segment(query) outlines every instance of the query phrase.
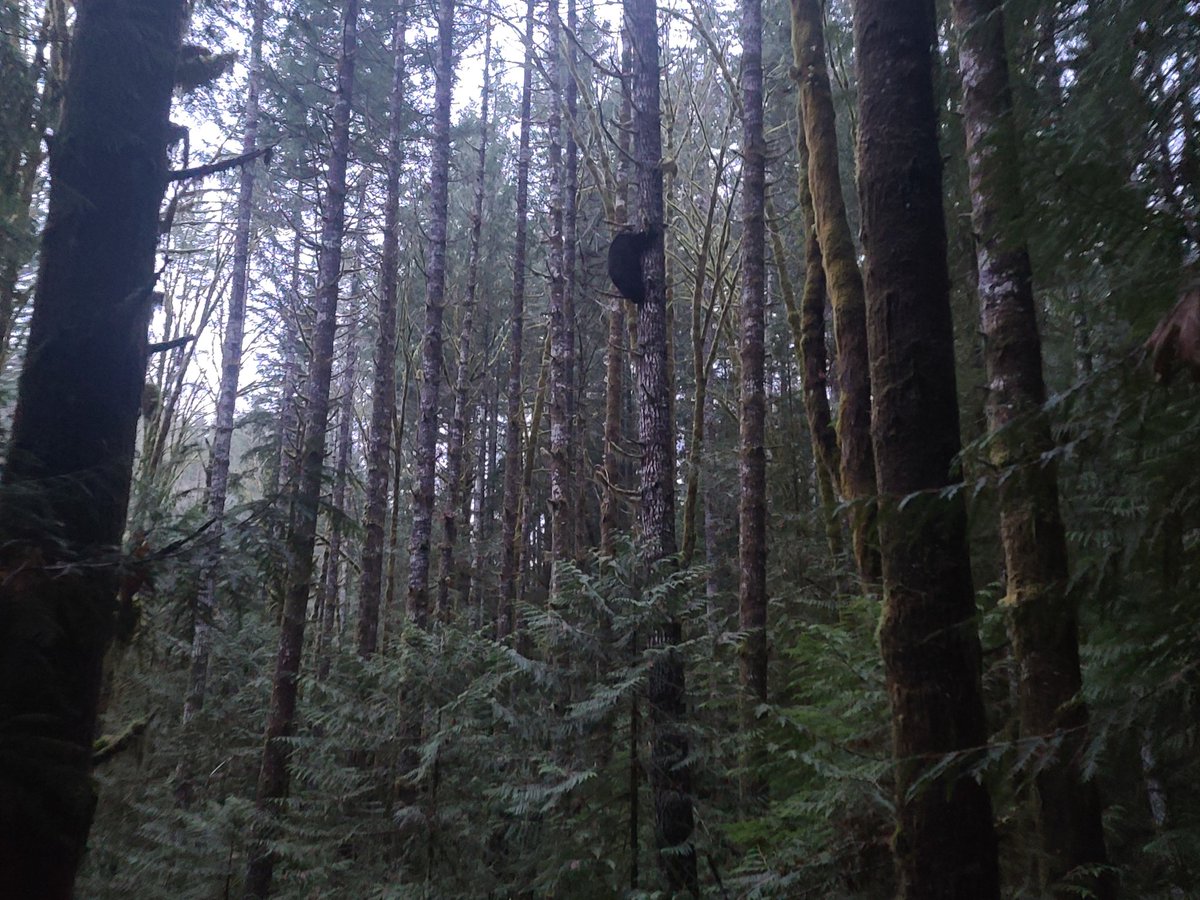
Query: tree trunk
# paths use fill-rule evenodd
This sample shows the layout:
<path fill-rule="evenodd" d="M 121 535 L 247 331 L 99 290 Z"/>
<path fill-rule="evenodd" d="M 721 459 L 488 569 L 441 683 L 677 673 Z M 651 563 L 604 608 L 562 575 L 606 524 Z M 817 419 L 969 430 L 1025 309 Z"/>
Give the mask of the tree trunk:
<path fill-rule="evenodd" d="M 386 167 L 386 192 L 372 402 L 367 451 L 368 476 L 365 501 L 364 534 L 359 585 L 358 654 L 364 658 L 372 657 L 378 645 L 380 600 L 383 587 L 384 530 L 387 517 L 389 468 L 392 448 L 396 387 L 396 340 L 398 299 L 400 184 L 403 162 L 402 147 L 406 68 L 405 64 L 408 0 L 398 0 L 394 13 L 392 41 L 393 72 L 389 108 L 388 156 Z"/>
<path fill-rule="evenodd" d="M 620 454 L 623 432 L 623 416 L 626 393 L 625 376 L 628 366 L 626 350 L 627 338 L 626 305 L 622 296 L 614 295 L 609 306 L 605 362 L 605 405 L 602 460 L 604 485 L 601 495 L 601 553 L 611 557 L 616 553 L 615 540 L 617 533 L 624 525 L 622 489 L 623 484 Z M 619 141 L 619 176 L 615 190 L 613 223 L 615 228 L 625 225 L 628 219 L 628 164 L 631 122 L 629 79 L 631 56 L 627 30 L 621 27 L 621 42 L 622 96 Z"/>
<path fill-rule="evenodd" d="M 638 355 L 636 360 L 639 435 L 642 445 L 639 518 L 641 548 L 647 568 L 676 556 L 675 513 L 674 428 L 671 418 L 671 386 L 669 382 L 665 262 L 663 242 L 657 239 L 643 254 L 641 262 L 646 301 L 637 308 Z M 654 797 L 656 842 L 660 864 L 670 893 L 699 892 L 695 852 L 691 842 L 693 819 L 688 743 L 682 722 L 686 714 L 685 673 L 677 647 L 682 640 L 682 627 L 674 610 L 670 610 L 650 638 L 656 658 L 649 671 L 647 692 L 651 729 L 651 785 Z M 664 213 L 657 12 L 655 0 L 624 0 L 624 15 L 632 45 L 632 91 L 634 150 L 637 180 L 638 230 L 663 229 Z"/>
<path fill-rule="evenodd" d="M 827 290 L 833 305 L 837 376 L 840 396 L 837 430 L 840 446 L 842 494 L 852 505 L 851 528 L 855 557 L 860 576 L 867 587 L 878 583 L 880 569 L 879 552 L 876 546 L 874 500 L 876 489 L 875 462 L 871 445 L 871 387 L 867 340 L 866 305 L 862 277 L 842 195 L 836 126 L 827 62 L 820 0 L 792 0 L 793 47 L 808 164 L 807 168 L 813 214 Z"/>
<path fill-rule="evenodd" d="M 576 305 L 577 289 L 579 166 L 579 155 L 576 137 L 578 126 L 578 85 L 576 81 L 577 54 L 576 47 L 578 22 L 576 0 L 567 0 L 567 34 L 565 38 L 564 57 L 567 63 L 565 91 L 565 105 L 567 128 L 564 154 L 564 319 L 566 355 L 564 359 L 565 376 L 567 385 L 566 408 L 567 417 L 568 501 L 571 530 L 567 551 L 572 560 L 580 561 L 586 541 L 587 514 L 582 479 L 584 446 L 581 402 L 584 395 L 580 388 L 577 360 L 577 316 Z"/>
<path fill-rule="evenodd" d="M 208 516 L 215 521 L 210 534 L 211 547 L 204 561 L 195 613 L 189 685 L 183 711 L 183 721 L 186 725 L 202 707 L 205 697 L 213 623 L 217 613 L 217 575 L 222 559 L 222 541 L 230 465 L 231 445 L 242 360 L 255 174 L 252 161 L 240 167 L 233 269 L 228 313 L 222 349 L 221 376 L 215 413 L 214 432 L 209 469 Z M 259 114 L 258 94 L 262 68 L 263 26 L 266 0 L 255 0 L 252 9 L 250 52 L 242 152 L 247 155 L 256 149 Z"/>
<path fill-rule="evenodd" d="M 509 346 L 510 362 L 507 396 L 502 542 L 503 554 L 501 571 L 499 609 L 497 619 L 497 638 L 504 639 L 514 631 L 517 578 L 522 456 L 521 436 L 524 418 L 522 399 L 522 347 L 523 339 L 529 182 L 533 57 L 534 0 L 527 0 L 525 28 L 525 54 L 521 106 L 516 194 L 516 229 L 513 260 L 514 272 Z"/>
<path fill-rule="evenodd" d="M 563 99 L 561 48 L 562 24 L 557 0 L 548 0 L 548 45 L 545 69 L 549 83 L 550 103 L 547 116 L 549 185 L 549 238 L 548 261 L 550 277 L 549 307 L 550 355 L 550 409 L 549 498 L 551 529 L 551 597 L 557 597 L 559 584 L 559 564 L 569 558 L 573 529 L 570 453 L 570 402 L 569 361 L 573 354 L 573 337 L 568 329 L 566 311 L 566 279 L 564 233 L 565 173 L 563 164 L 561 106 Z"/>
<path fill-rule="evenodd" d="M 740 678 L 748 728 L 753 726 L 753 708 L 767 700 L 766 496 L 764 348 L 765 338 L 765 151 L 763 131 L 762 0 L 741 0 L 743 158 L 741 202 L 742 230 L 741 253 L 741 317 L 739 338 L 741 362 L 739 420 L 739 626 L 745 636 L 740 650 Z M 761 786 L 751 774 L 743 785 L 749 793 L 759 793 Z"/>
<path fill-rule="evenodd" d="M 844 552 L 834 484 L 840 467 L 838 446 L 829 408 L 827 360 L 824 311 L 826 296 L 825 276 L 812 219 L 811 202 L 805 171 L 807 157 L 802 135 L 798 141 L 801 174 L 798 180 L 800 205 L 803 213 L 805 237 L 805 275 L 802 295 L 798 303 L 786 265 L 786 250 L 777 224 L 770 225 L 770 237 L 798 369 L 812 448 L 818 496 L 831 558 L 837 560 Z M 768 222 L 773 223 L 777 219 L 769 197 L 766 205 Z"/>
<path fill-rule="evenodd" d="M 328 562 L 318 586 L 318 600 L 315 605 L 320 614 L 320 631 L 318 641 L 316 675 L 319 681 L 325 679 L 330 671 L 334 633 L 338 629 L 337 616 L 338 600 L 341 588 L 343 525 L 346 515 L 346 493 L 354 418 L 354 392 L 357 356 L 357 315 L 352 315 L 346 332 L 343 351 L 345 355 L 339 388 L 339 401 L 333 482 L 329 510 Z M 349 298 L 357 302 L 360 288 L 357 263 Z M 365 180 L 358 196 L 360 217 L 365 206 Z"/>
<path fill-rule="evenodd" d="M 450 425 L 447 458 L 446 493 L 443 517 L 443 541 L 440 550 L 440 570 L 436 606 L 439 619 L 449 618 L 449 593 L 454 574 L 453 558 L 458 536 L 458 520 L 463 494 L 469 494 L 469 481 L 463 477 L 463 461 L 468 412 L 467 408 L 471 365 L 470 352 L 479 276 L 478 272 L 483 214 L 489 120 L 491 44 L 492 37 L 491 21 L 489 17 L 485 38 L 480 134 L 471 220 L 467 287 L 465 300 L 462 305 L 457 367 L 454 390 L 454 404 Z"/>
<path fill-rule="evenodd" d="M 154 289 L 160 206 L 168 180 L 169 109 L 186 5 L 174 0 L 95 0 L 78 8 L 63 115 L 50 151 L 50 192 L 31 325 L 0 501 L 0 614 L 0 713 L 9 760 L 0 773 L 0 882 L 9 896 L 68 900 L 97 802 L 90 771 L 103 657 L 113 634 L 122 535 L 128 506 L 136 432 L 145 375 L 148 325 Z"/>
<path fill-rule="evenodd" d="M 426 279 L 426 307 L 417 429 L 417 472 L 410 546 L 407 610 L 410 621 L 420 628 L 426 628 L 429 611 L 429 576 L 435 494 L 439 407 L 443 359 L 443 320 L 445 297 L 450 151 L 450 123 L 454 67 L 453 43 L 454 23 L 454 0 L 437 0 L 438 31 L 437 54 L 435 65 L 435 102 L 431 155 L 429 245 Z"/>
<path fill-rule="evenodd" d="M 1043 856 L 1043 888 L 1058 897 L 1077 896 L 1082 882 L 1097 897 L 1116 896 L 1112 876 L 1064 880 L 1074 868 L 1105 866 L 1106 858 L 1098 788 L 1077 767 L 1088 741 L 1088 712 L 1082 699 L 1076 607 L 1068 594 L 1069 574 L 1065 531 L 1059 508 L 1056 467 L 1043 462 L 1055 445 L 1041 407 L 1047 399 L 1028 247 L 1019 232 L 1024 215 L 1021 191 L 1021 174 L 1008 71 L 1002 6 L 997 0 L 954 0 L 953 11 L 959 38 L 964 117 L 981 314 L 989 386 L 987 406 L 990 460 L 999 474 L 1000 534 L 1004 550 L 1011 633 L 1018 674 L 1022 736 L 1059 741 L 1054 757 L 1041 762 L 1035 779 Z"/>
<path fill-rule="evenodd" d="M 988 740 L 980 686 L 980 657 L 962 491 L 943 491 L 961 483 L 954 461 L 960 449 L 941 175 L 933 85 L 934 9 L 926 0 L 856 0 L 854 22 L 859 92 L 859 175 L 865 246 L 867 312 L 873 394 L 872 412 L 881 504 L 879 522 L 885 599 L 879 634 L 892 713 L 898 828 L 894 846 L 902 898 L 998 898 L 997 852 L 989 793 L 968 770 Z"/>
<path fill-rule="evenodd" d="M 305 399 L 303 440 L 294 524 L 289 535 L 288 573 L 262 760 L 256 791 L 256 808 L 264 820 L 274 816 L 289 787 L 288 740 L 294 731 L 301 659 L 313 568 L 313 555 L 324 464 L 345 219 L 346 183 L 359 8 L 358 0 L 346 0 L 343 12 L 342 42 L 337 67 L 337 85 L 332 115 L 332 140 L 327 172 L 317 279 L 316 313 L 312 341 L 312 358 Z M 266 897 L 270 892 L 275 856 L 267 840 L 266 824 L 261 826 L 248 865 L 245 890 L 248 896 Z"/>

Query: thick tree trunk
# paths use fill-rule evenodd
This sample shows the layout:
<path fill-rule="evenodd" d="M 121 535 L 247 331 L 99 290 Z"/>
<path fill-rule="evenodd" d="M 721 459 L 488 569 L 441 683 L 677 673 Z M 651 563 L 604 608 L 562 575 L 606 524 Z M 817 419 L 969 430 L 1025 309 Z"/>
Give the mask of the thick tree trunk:
<path fill-rule="evenodd" d="M 507 408 L 502 535 L 502 559 L 499 606 L 496 631 L 499 639 L 507 638 L 515 629 L 515 608 L 519 560 L 518 535 L 520 512 L 522 446 L 521 441 L 524 419 L 522 396 L 522 371 L 529 179 L 531 155 L 531 109 L 533 58 L 534 0 L 527 0 L 525 23 L 525 54 L 521 106 L 516 194 L 516 228 L 513 263 L 514 273 L 509 344 L 510 364 L 507 391 Z"/>
<path fill-rule="evenodd" d="M 288 741 L 294 729 L 304 635 L 313 568 L 313 557 L 325 454 L 345 218 L 346 183 L 359 8 L 358 0 L 346 0 L 343 12 L 342 40 L 337 69 L 337 85 L 332 116 L 333 124 L 318 262 L 316 312 L 312 342 L 312 358 L 305 399 L 303 444 L 293 526 L 288 539 L 289 561 L 279 641 L 262 760 L 256 792 L 256 808 L 265 821 L 274 815 L 289 789 Z M 248 864 L 245 890 L 248 896 L 266 897 L 270 892 L 275 856 L 268 843 L 269 835 L 263 823 Z"/>
<path fill-rule="evenodd" d="M 489 17 L 485 38 L 483 84 L 481 98 L 480 131 L 475 184 L 471 217 L 467 288 L 465 300 L 462 305 L 453 409 L 450 424 L 447 458 L 446 493 L 443 515 L 443 540 L 440 550 L 440 569 L 436 607 L 439 618 L 445 621 L 449 616 L 449 594 L 454 575 L 453 559 L 458 536 L 459 513 L 464 494 L 469 495 L 469 479 L 464 484 L 463 461 L 468 412 L 467 408 L 471 366 L 470 352 L 479 279 L 479 262 L 484 202 L 489 121 L 491 42 L 492 38 L 491 21 Z"/>
<path fill-rule="evenodd" d="M 792 0 L 793 48 L 808 163 L 807 167 L 812 207 L 827 291 L 833 304 L 837 375 L 840 397 L 837 431 L 840 443 L 841 485 L 844 498 L 852 504 L 851 528 L 855 558 L 862 581 L 868 586 L 879 582 L 879 552 L 876 545 L 874 497 L 876 492 L 875 462 L 871 444 L 871 386 L 867 344 L 866 303 L 862 279 L 842 193 L 834 108 L 828 71 L 820 0 Z"/>
<path fill-rule="evenodd" d="M 416 447 L 417 469 L 410 548 L 407 611 L 410 621 L 418 627 L 426 628 L 429 612 L 429 576 L 435 496 L 438 426 L 443 359 L 443 320 L 445 301 L 450 150 L 450 123 L 454 67 L 453 39 L 454 27 L 454 0 L 437 0 L 438 37 L 435 70 L 435 100 L 431 154 L 429 242 L 426 275 L 426 311 L 423 339 L 422 366 L 423 378 L 420 384 Z"/>
<path fill-rule="evenodd" d="M 741 311 L 739 346 L 741 360 L 739 412 L 739 626 L 745 636 L 740 651 L 740 678 L 748 725 L 753 724 L 753 708 L 767 700 L 766 570 L 765 347 L 765 144 L 763 130 L 762 0 L 741 0 L 743 159 L 741 205 L 742 229 L 741 254 Z M 750 775 L 744 785 L 749 792 L 757 793 L 761 788 Z"/>
<path fill-rule="evenodd" d="M 668 357 L 665 261 L 663 241 L 655 241 L 641 258 L 646 301 L 637 308 L 638 355 L 636 360 L 639 433 L 641 444 L 639 527 L 642 553 L 648 568 L 676 556 L 674 444 Z M 648 678 L 647 696 L 652 734 L 650 780 L 654 797 L 656 846 L 669 893 L 699 892 L 696 858 L 691 841 L 693 818 L 688 742 L 682 725 L 686 712 L 684 667 L 676 646 L 682 641 L 682 626 L 672 609 L 650 637 L 656 656 Z M 624 14 L 632 45 L 633 155 L 637 169 L 637 230 L 663 229 L 664 215 L 657 11 L 655 0 L 624 0 Z"/>
<path fill-rule="evenodd" d="M 240 168 L 232 280 L 222 353 L 221 375 L 215 412 L 214 433 L 209 465 L 208 515 L 215 521 L 210 534 L 211 546 L 204 561 L 195 613 L 189 685 L 183 711 L 183 723 L 189 722 L 204 704 L 214 620 L 217 614 L 217 575 L 222 559 L 222 541 L 230 465 L 231 445 L 242 360 L 255 174 L 253 162 Z M 262 68 L 263 26 L 266 0 L 255 0 L 252 9 L 250 52 L 242 152 L 247 155 L 256 149 L 259 115 L 258 94 Z"/>
<path fill-rule="evenodd" d="M 63 115 L 50 152 L 50 193 L 25 366 L 21 376 L 0 508 L 0 674 L 0 721 L 4 722 L 7 761 L 0 774 L 0 881 L 7 896 L 68 900 L 90 828 L 96 797 L 90 774 L 102 661 L 113 633 L 122 534 L 127 513 L 136 431 L 145 376 L 148 325 L 154 289 L 160 206 L 168 179 L 169 108 L 186 6 L 177 0 L 96 0 L 78 7 Z"/>
<path fill-rule="evenodd" d="M 1018 674 L 1022 735 L 1059 741 L 1054 758 L 1041 762 L 1036 778 L 1039 828 L 1044 858 L 1042 888 L 1060 897 L 1077 896 L 1081 882 L 1097 897 L 1115 897 L 1113 878 L 1065 878 L 1077 867 L 1105 866 L 1106 858 L 1098 790 L 1077 767 L 1087 742 L 1088 713 L 1082 699 L 1076 607 L 1068 594 L 1069 574 L 1065 531 L 1059 508 L 1056 467 L 1043 461 L 1054 447 L 1048 423 L 1040 410 L 1046 398 L 1029 252 L 1020 232 L 1023 211 L 1020 168 L 1007 62 L 1002 4 L 994 0 L 955 0 L 953 6 L 963 87 L 963 109 L 988 385 L 988 415 L 991 462 L 1000 474 L 1000 534 L 1004 549 L 1011 633 Z"/>
<path fill-rule="evenodd" d="M 854 21 L 860 104 L 859 156 L 873 400 L 872 415 L 881 504 L 879 518 L 885 600 L 879 634 L 892 713 L 899 825 L 894 846 L 902 898 L 994 898 L 999 896 L 997 853 L 989 793 L 967 770 L 988 739 L 980 688 L 980 657 L 962 491 L 943 492 L 961 478 L 952 466 L 960 448 L 940 159 L 933 88 L 934 9 L 926 0 L 856 0 Z M 964 754 L 940 769 L 950 754 Z"/>
<path fill-rule="evenodd" d="M 363 545 L 359 583 L 358 654 L 365 659 L 373 655 L 378 645 L 380 600 L 383 587 L 384 531 L 388 508 L 387 497 L 395 411 L 396 379 L 396 339 L 399 271 L 399 242 L 400 184 L 403 162 L 402 147 L 406 68 L 405 61 L 408 0 L 398 0 L 394 14 L 392 40 L 393 75 L 389 106 L 388 151 L 378 318 L 375 348 L 372 404 L 367 451 L 368 480 L 366 488 Z"/>

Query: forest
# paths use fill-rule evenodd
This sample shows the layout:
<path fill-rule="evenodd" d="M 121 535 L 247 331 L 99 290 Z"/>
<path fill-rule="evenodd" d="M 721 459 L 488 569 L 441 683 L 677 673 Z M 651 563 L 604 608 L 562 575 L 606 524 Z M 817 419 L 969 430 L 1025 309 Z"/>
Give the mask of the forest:
<path fill-rule="evenodd" d="M 903 898 L 913 900 L 1200 897 L 1200 1 L 1182 0 L 0 0 L 0 895 L 6 898 Z"/>

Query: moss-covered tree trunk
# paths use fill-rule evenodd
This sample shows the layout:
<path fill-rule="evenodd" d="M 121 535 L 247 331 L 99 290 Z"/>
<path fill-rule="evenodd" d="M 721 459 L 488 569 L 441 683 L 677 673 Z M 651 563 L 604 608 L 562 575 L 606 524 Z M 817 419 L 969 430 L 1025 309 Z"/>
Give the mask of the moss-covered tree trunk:
<path fill-rule="evenodd" d="M 865 242 L 867 317 L 871 365 L 873 437 L 880 492 L 879 523 L 885 603 L 879 634 L 892 713 L 898 823 L 894 846 L 902 898 L 995 898 L 999 896 L 997 853 L 989 792 L 969 773 L 969 765 L 988 739 L 980 688 L 981 666 L 962 491 L 945 492 L 961 478 L 953 467 L 960 445 L 939 148 L 933 88 L 934 8 L 925 0 L 856 0 L 854 21 L 859 87 L 859 178 Z"/>
<path fill-rule="evenodd" d="M 805 143 L 808 155 L 807 170 L 813 214 L 828 294 L 832 302 L 836 348 L 836 372 L 840 395 L 837 429 L 840 444 L 841 484 L 843 497 L 852 504 L 851 525 L 854 553 L 860 576 L 867 585 L 878 582 L 880 565 L 875 533 L 876 464 L 871 444 L 871 383 L 868 356 L 865 293 L 842 191 L 835 116 L 826 56 L 821 3 L 817 0 L 792 0 L 793 46 Z"/>
<path fill-rule="evenodd" d="M 169 108 L 186 7 L 179 0 L 93 0 L 78 7 L 63 114 L 50 150 L 50 192 L 29 339 L 0 499 L 0 711 L 5 763 L 0 769 L 0 891 L 7 896 L 68 900 L 85 845 L 96 799 L 90 773 L 103 657 L 113 634 L 121 543 L 128 505 L 136 431 L 145 376 L 148 324 L 156 282 L 155 253 L 159 235 L 159 209 L 168 179 Z"/>
<path fill-rule="evenodd" d="M 1042 460 L 1054 446 L 1048 424 L 1041 411 L 1046 395 L 1029 252 L 1020 230 L 1023 213 L 1020 166 L 1007 61 L 1002 4 L 996 0 L 955 0 L 953 7 L 963 88 L 963 109 L 988 386 L 987 403 L 991 460 L 999 476 L 1000 513 L 1012 641 L 1017 667 L 1022 736 L 1056 741 L 1055 753 L 1041 763 L 1035 779 L 1041 844 L 1044 856 L 1042 887 L 1060 897 L 1076 896 L 1082 883 L 1097 897 L 1115 896 L 1112 879 L 1080 876 L 1063 880 L 1075 868 L 1103 866 L 1106 860 L 1099 796 L 1094 781 L 1086 781 L 1078 765 L 1087 741 L 1088 713 L 1082 699 L 1076 608 L 1068 593 L 1069 575 L 1065 531 L 1059 508 L 1056 467 Z"/>

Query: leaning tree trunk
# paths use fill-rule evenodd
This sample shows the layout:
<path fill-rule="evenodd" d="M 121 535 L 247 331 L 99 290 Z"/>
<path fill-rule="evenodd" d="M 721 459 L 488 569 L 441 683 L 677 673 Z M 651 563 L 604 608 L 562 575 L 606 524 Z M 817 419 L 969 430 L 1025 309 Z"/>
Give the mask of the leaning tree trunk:
<path fill-rule="evenodd" d="M 525 48 L 516 190 L 516 227 L 513 262 L 514 271 L 509 344 L 510 364 L 507 391 L 507 416 L 505 441 L 502 537 L 503 556 L 501 570 L 499 608 L 496 627 L 497 637 L 503 639 L 515 630 L 516 599 L 518 568 L 518 532 L 520 516 L 522 455 L 521 434 L 523 427 L 522 380 L 522 355 L 526 269 L 529 174 L 531 155 L 531 109 L 533 57 L 534 0 L 527 0 L 524 42 Z"/>
<path fill-rule="evenodd" d="M 646 301 L 637 307 L 639 432 L 641 444 L 639 527 L 643 556 L 648 568 L 676 556 L 675 511 L 674 426 L 671 417 L 671 388 L 669 378 L 664 242 L 659 238 L 641 256 Z M 693 818 L 688 743 L 683 723 L 686 712 L 684 667 L 677 646 L 682 640 L 682 625 L 674 610 L 669 611 L 650 639 L 657 653 L 648 678 L 647 696 L 652 730 L 650 780 L 654 797 L 656 842 L 669 893 L 699 892 L 695 851 L 691 841 Z M 624 14 L 632 45 L 632 91 L 634 150 L 637 180 L 638 230 L 663 229 L 664 213 L 657 12 L 655 0 L 624 0 Z"/>
<path fill-rule="evenodd" d="M 470 352 L 479 279 L 479 266 L 489 130 L 490 72 L 492 37 L 491 21 L 489 17 L 485 37 L 483 84 L 481 98 L 480 133 L 470 230 L 468 273 L 466 296 L 462 306 L 457 368 L 454 387 L 454 402 L 450 425 L 447 458 L 446 493 L 443 516 L 443 540 L 440 550 L 440 568 L 436 607 L 439 618 L 446 620 L 449 616 L 449 594 L 454 575 L 454 554 L 458 536 L 459 517 L 464 494 L 469 495 L 469 479 L 463 479 L 464 448 L 467 426 L 471 363 Z"/>
<path fill-rule="evenodd" d="M 156 282 L 155 253 L 159 235 L 159 210 L 168 180 L 169 109 L 186 5 L 175 0 L 94 0 L 78 7 L 63 114 L 50 151 L 50 194 L 29 336 L 0 501 L 0 720 L 4 723 L 6 763 L 0 770 L 0 881 L 7 896 L 68 900 L 93 817 L 96 797 L 90 774 L 103 657 L 113 635 L 120 564 L 119 548 L 127 514 L 136 432 L 145 377 L 148 325 Z"/>
<path fill-rule="evenodd" d="M 445 297 L 450 147 L 450 120 L 454 72 L 453 39 L 454 0 L 437 0 L 438 46 L 435 68 L 435 102 L 431 156 L 429 246 L 426 280 L 426 314 L 424 328 L 422 360 L 423 378 L 420 385 L 416 448 L 417 467 L 410 549 L 410 565 L 407 604 L 408 617 L 417 627 L 426 628 L 429 610 L 429 576 L 435 494 L 438 424 L 443 355 L 443 321 Z"/>
<path fill-rule="evenodd" d="M 742 59 L 741 80 L 743 130 L 741 280 L 739 439 L 739 626 L 744 636 L 739 656 L 744 724 L 748 735 L 754 731 L 755 709 L 767 699 L 767 660 L 765 392 L 764 344 L 765 340 L 765 152 L 763 125 L 762 15 L 761 0 L 742 0 L 741 25 Z M 747 774 L 743 779 L 743 802 L 750 807 L 759 805 L 766 786 L 757 775 L 758 761 L 752 752 L 745 757 Z"/>
<path fill-rule="evenodd" d="M 222 542 L 234 420 L 242 362 L 255 172 L 252 161 L 240 167 L 237 214 L 229 306 L 223 343 L 221 376 L 216 407 L 209 473 L 208 514 L 213 521 L 211 545 L 204 561 L 195 613 L 188 692 L 183 709 L 183 722 L 187 724 L 203 706 L 206 690 L 213 621 L 217 611 L 217 575 L 222 559 Z M 250 154 L 256 149 L 259 113 L 258 94 L 262 68 L 263 26 L 266 0 L 255 0 L 252 11 L 251 41 L 242 154 Z"/>
<path fill-rule="evenodd" d="M 837 376 L 840 396 L 837 430 L 840 446 L 842 494 L 853 505 L 851 520 L 854 553 L 860 576 L 867 587 L 879 581 L 879 552 L 874 538 L 876 478 L 875 462 L 871 444 L 871 388 L 867 341 L 866 304 L 862 279 L 842 193 L 835 116 L 828 71 L 820 0 L 792 0 L 793 52 L 799 90 L 799 103 L 808 159 L 807 168 L 813 214 L 827 290 L 833 305 Z"/>
<path fill-rule="evenodd" d="M 383 586 L 384 532 L 387 517 L 389 468 L 392 449 L 396 386 L 396 345 L 399 249 L 400 182 L 403 164 L 402 147 L 406 70 L 405 61 L 408 0 L 399 0 L 394 13 L 392 38 L 393 76 L 389 105 L 388 149 L 378 319 L 375 348 L 372 404 L 367 451 L 368 476 L 366 489 L 363 544 L 359 585 L 358 654 L 368 659 L 378 647 L 380 602 Z"/>
<path fill-rule="evenodd" d="M 312 341 L 312 359 L 305 400 L 302 452 L 293 526 L 288 538 L 288 569 L 276 663 L 262 759 L 256 791 L 256 808 L 263 820 L 247 867 L 246 894 L 264 898 L 270 893 L 275 857 L 267 839 L 266 820 L 273 817 L 287 794 L 289 782 L 289 741 L 294 729 L 304 635 L 313 568 L 313 556 L 324 465 L 345 219 L 346 185 L 359 6 L 358 0 L 346 0 L 343 16 L 342 42 L 337 69 L 337 85 L 332 116 L 333 124 L 318 262 L 316 312 Z"/>
<path fill-rule="evenodd" d="M 1055 465 L 1045 462 L 1054 444 L 1042 409 L 1046 396 L 1029 252 L 1020 231 L 1023 214 L 1021 175 L 1006 54 L 1003 12 L 999 0 L 954 0 L 953 12 L 960 45 L 964 120 L 988 387 L 987 407 L 991 461 L 999 475 L 999 497 L 1011 633 L 1018 670 L 1020 718 L 1023 738 L 1041 737 L 1058 742 L 1053 757 L 1041 762 L 1035 780 L 1043 861 L 1043 889 L 1059 897 L 1078 896 L 1081 883 L 1097 898 L 1116 895 L 1112 877 L 1073 876 L 1069 885 L 1063 881 L 1076 867 L 1102 868 L 1107 862 L 1096 782 L 1087 780 L 1078 765 L 1087 743 L 1088 712 L 1082 699 L 1076 606 L 1068 595 L 1069 576 L 1065 530 L 1060 513 Z"/>
<path fill-rule="evenodd" d="M 859 173 L 866 265 L 867 320 L 872 367 L 874 444 L 880 487 L 880 527 L 884 604 L 879 634 L 892 713 L 898 825 L 894 846 L 902 898 L 994 898 L 999 896 L 996 840 L 988 791 L 968 770 L 988 741 L 980 684 L 981 663 L 967 541 L 965 504 L 954 462 L 960 448 L 941 174 L 933 85 L 934 9 L 926 0 L 856 0 L 854 22 L 860 106 Z"/>

